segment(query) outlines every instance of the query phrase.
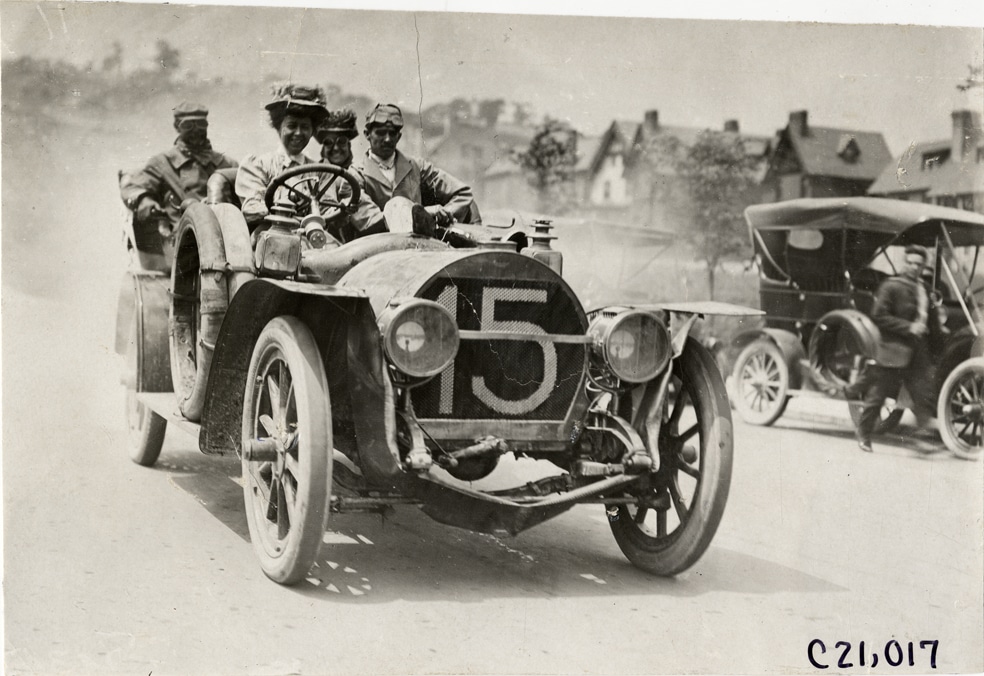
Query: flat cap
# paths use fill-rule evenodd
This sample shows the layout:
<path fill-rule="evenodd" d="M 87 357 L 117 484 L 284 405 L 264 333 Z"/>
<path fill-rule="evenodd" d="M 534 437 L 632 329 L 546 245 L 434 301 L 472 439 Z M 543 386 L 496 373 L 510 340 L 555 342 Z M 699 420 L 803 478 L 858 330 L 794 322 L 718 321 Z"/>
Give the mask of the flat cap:
<path fill-rule="evenodd" d="M 208 112 L 208 108 L 204 105 L 199 103 L 186 101 L 179 104 L 173 109 L 175 120 L 190 119 L 203 119 L 207 118 Z"/>
<path fill-rule="evenodd" d="M 366 115 L 366 128 L 376 125 L 388 125 L 397 128 L 403 128 L 404 122 L 401 109 L 397 106 L 393 104 L 378 104 Z"/>

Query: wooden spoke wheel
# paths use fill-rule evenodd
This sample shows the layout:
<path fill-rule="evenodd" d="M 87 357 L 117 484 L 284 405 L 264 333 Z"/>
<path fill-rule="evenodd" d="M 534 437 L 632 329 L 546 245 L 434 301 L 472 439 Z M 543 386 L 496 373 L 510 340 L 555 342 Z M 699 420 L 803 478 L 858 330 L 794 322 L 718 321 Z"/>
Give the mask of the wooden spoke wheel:
<path fill-rule="evenodd" d="M 332 428 L 326 376 L 320 354 L 311 331 L 296 317 L 283 316 L 271 320 L 263 330 L 253 350 L 244 401 L 242 470 L 245 504 L 250 537 L 264 573 L 275 582 L 288 585 L 303 579 L 317 558 L 328 518 L 332 467 Z"/>
<path fill-rule="evenodd" d="M 618 546 L 632 563 L 639 568 L 656 575 L 674 575 L 693 565 L 708 547 L 722 518 L 730 486 L 733 454 L 733 439 L 729 404 L 721 376 L 711 355 L 695 340 L 689 338 L 684 352 L 673 364 L 673 379 L 676 395 L 666 406 L 659 434 L 660 470 L 651 476 L 648 487 L 631 495 L 639 499 L 634 503 L 607 506 L 609 523 Z"/>

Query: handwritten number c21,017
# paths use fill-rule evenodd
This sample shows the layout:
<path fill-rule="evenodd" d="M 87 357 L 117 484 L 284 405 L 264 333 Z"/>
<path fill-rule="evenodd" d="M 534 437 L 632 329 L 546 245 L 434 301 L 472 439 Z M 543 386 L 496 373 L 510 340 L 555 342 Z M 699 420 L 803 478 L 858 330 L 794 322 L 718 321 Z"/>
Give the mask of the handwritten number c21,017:
<path fill-rule="evenodd" d="M 888 641 L 881 652 L 866 649 L 865 641 L 860 641 L 857 647 L 857 664 L 853 663 L 852 642 L 837 641 L 831 651 L 831 656 L 827 656 L 827 647 L 821 639 L 813 639 L 807 646 L 807 658 L 814 668 L 821 670 L 831 667 L 830 660 L 837 655 L 836 668 L 841 669 L 850 669 L 856 667 L 876 667 L 882 659 L 890 666 L 897 667 L 905 664 L 910 667 L 915 666 L 916 658 L 916 643 L 912 641 L 901 643 L 894 639 Z M 918 642 L 919 655 L 924 655 L 923 651 L 929 648 L 929 666 L 933 669 L 937 669 L 937 653 L 939 640 L 923 640 Z"/>

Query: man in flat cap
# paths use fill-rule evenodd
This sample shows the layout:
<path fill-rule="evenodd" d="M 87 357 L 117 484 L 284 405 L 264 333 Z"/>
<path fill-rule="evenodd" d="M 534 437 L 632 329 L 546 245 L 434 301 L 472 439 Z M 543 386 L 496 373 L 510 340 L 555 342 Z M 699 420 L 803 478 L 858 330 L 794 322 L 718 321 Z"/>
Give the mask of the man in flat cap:
<path fill-rule="evenodd" d="M 404 123 L 400 108 L 392 104 L 378 104 L 367 114 L 364 132 L 371 146 L 359 168 L 365 191 L 381 210 L 392 197 L 404 197 L 422 206 L 433 218 L 437 225 L 448 226 L 453 222 L 480 224 L 481 218 L 470 187 L 448 173 L 436 168 L 426 160 L 408 157 L 397 149 Z"/>
<path fill-rule="evenodd" d="M 151 158 L 143 168 L 135 172 L 121 174 L 120 181 L 121 196 L 127 207 L 134 212 L 137 222 L 144 223 L 165 215 L 172 226 L 176 226 L 181 214 L 181 204 L 187 199 L 200 200 L 205 199 L 207 179 L 218 169 L 238 167 L 236 161 L 225 155 L 212 149 L 208 136 L 208 109 L 200 103 L 183 102 L 174 108 L 174 127 L 178 135 L 172 148 Z"/>

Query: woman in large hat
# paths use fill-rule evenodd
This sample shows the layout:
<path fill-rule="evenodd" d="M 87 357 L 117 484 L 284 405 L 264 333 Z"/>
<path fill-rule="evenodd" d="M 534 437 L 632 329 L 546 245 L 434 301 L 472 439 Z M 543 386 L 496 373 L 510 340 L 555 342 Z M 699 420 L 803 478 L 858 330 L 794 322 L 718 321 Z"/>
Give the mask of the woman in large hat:
<path fill-rule="evenodd" d="M 273 179 L 285 170 L 304 164 L 312 164 L 317 162 L 303 153 L 316 129 L 328 115 L 324 91 L 319 87 L 286 83 L 274 87 L 272 100 L 265 107 L 268 112 L 271 125 L 279 134 L 280 148 L 270 153 L 246 156 L 240 165 L 236 181 L 236 192 L 240 199 L 242 211 L 248 223 L 253 224 L 262 220 L 268 213 L 264 200 L 266 189 Z"/>

